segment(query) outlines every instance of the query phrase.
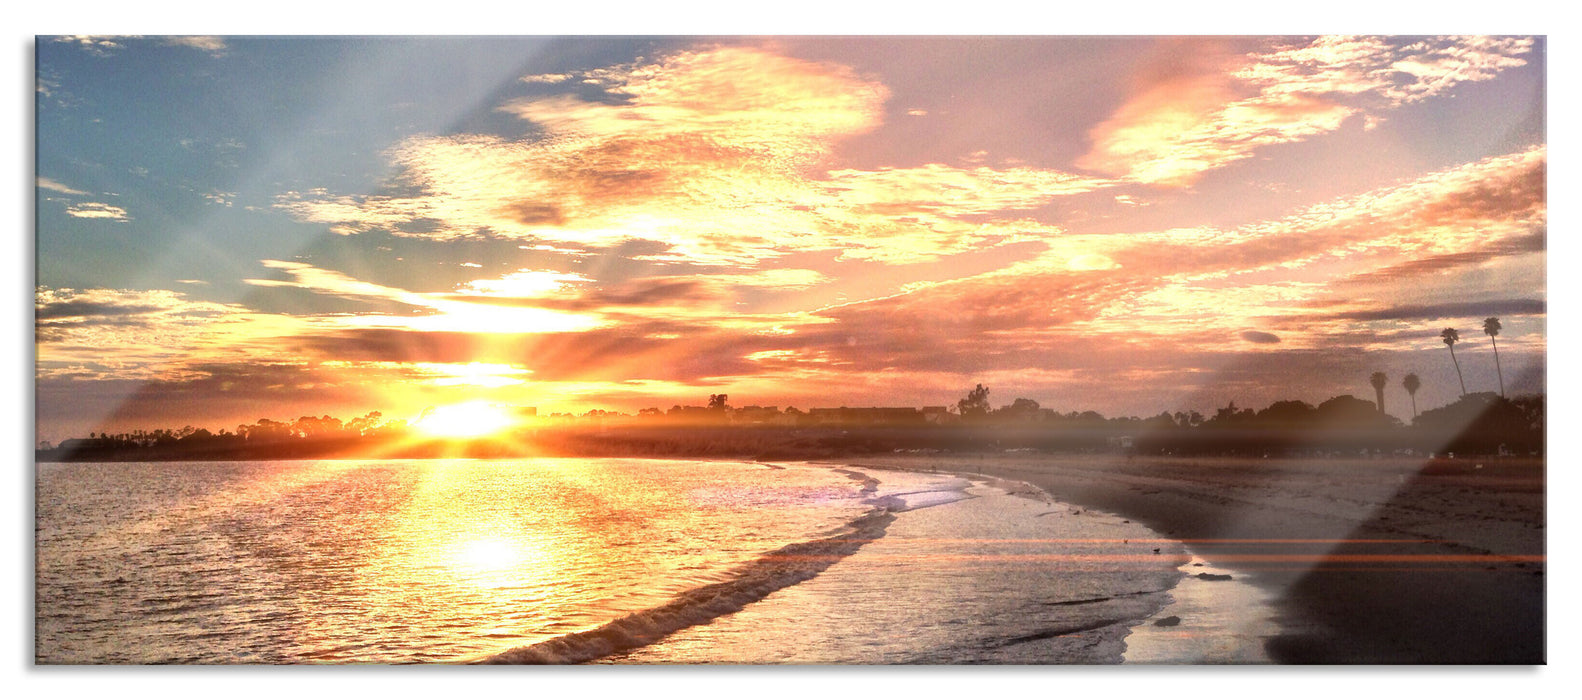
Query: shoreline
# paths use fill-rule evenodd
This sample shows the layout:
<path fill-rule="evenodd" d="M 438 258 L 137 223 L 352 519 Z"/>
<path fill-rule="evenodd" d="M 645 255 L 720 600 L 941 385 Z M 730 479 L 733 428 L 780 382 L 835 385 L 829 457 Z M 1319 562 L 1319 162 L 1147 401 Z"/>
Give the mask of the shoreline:
<path fill-rule="evenodd" d="M 1180 573 L 1168 591 L 1169 600 L 1145 617 L 1138 618 L 1120 638 L 1123 648 L 1118 663 L 1136 665 L 1184 665 L 1273 664 L 1262 643 L 1280 629 L 1266 592 L 1246 582 L 1244 572 L 1226 567 L 1210 565 L 1182 542 L 1170 539 L 1167 548 L 1177 552 L 1181 563 L 1173 568 Z M 813 462 L 825 466 L 841 468 L 852 466 L 879 471 L 905 470 L 920 473 L 953 474 L 1003 491 L 1006 496 L 1033 500 L 1123 522 L 1132 522 L 1125 514 L 1104 511 L 1084 504 L 1067 501 L 1028 481 L 1009 479 L 991 474 L 958 470 L 904 469 L 889 465 Z"/>
<path fill-rule="evenodd" d="M 1466 460 L 1465 465 L 1417 459 L 1331 460 L 1139 457 L 1116 455 L 964 454 L 854 456 L 841 462 L 851 467 L 979 474 L 1031 483 L 1058 500 L 1123 515 L 1184 544 L 1209 564 L 1243 572 L 1246 581 L 1269 596 L 1281 630 L 1264 645 L 1269 659 L 1281 664 L 1545 664 L 1545 483 L 1543 462 Z"/>
<path fill-rule="evenodd" d="M 800 462 L 798 466 L 873 477 L 872 502 L 891 518 L 882 536 L 873 537 L 816 576 L 771 593 L 736 612 L 596 662 L 615 664 L 890 665 L 1105 665 L 1126 663 L 1129 635 L 1173 605 L 1170 594 L 1187 573 L 1182 569 L 1192 561 L 1182 547 L 1167 544 L 1143 525 L 1103 511 L 1072 506 L 1025 482 L 975 474 L 906 472 L 892 469 L 853 469 L 829 462 Z M 1166 654 L 1180 647 L 1160 646 Z"/>
<path fill-rule="evenodd" d="M 1184 575 L 1169 592 L 1172 600 L 1151 617 L 1133 627 L 1124 641 L 1126 646 L 1122 664 L 1187 665 L 1265 665 L 1274 663 L 1266 651 L 1266 641 L 1280 633 L 1280 628 L 1266 592 L 1246 581 L 1242 571 L 1211 565 L 1187 548 L 1189 561 L 1178 568 Z"/>

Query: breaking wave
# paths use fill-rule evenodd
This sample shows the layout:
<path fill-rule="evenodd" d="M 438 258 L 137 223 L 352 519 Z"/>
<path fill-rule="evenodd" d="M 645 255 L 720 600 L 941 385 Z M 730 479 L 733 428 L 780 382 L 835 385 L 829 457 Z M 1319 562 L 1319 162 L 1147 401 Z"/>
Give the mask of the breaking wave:
<path fill-rule="evenodd" d="M 666 604 L 624 616 L 596 628 L 551 639 L 499 653 L 477 662 L 488 664 L 572 664 L 583 663 L 649 645 L 677 631 L 733 613 L 779 590 L 812 578 L 836 562 L 852 554 L 868 542 L 883 536 L 898 512 L 908 507 L 900 498 L 888 497 L 871 501 L 875 507 L 830 537 L 792 544 L 765 554 L 733 571 L 729 580 L 688 590 Z"/>

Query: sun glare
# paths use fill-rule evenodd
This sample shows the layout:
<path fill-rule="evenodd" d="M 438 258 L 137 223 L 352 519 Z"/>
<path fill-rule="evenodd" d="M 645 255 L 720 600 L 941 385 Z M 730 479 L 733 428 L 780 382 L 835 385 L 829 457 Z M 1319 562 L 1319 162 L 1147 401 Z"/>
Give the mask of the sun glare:
<path fill-rule="evenodd" d="M 481 539 L 462 544 L 457 556 L 457 562 L 469 570 L 492 573 L 506 570 L 520 563 L 523 559 L 521 552 L 508 541 L 501 539 Z"/>
<path fill-rule="evenodd" d="M 454 542 L 449 558 L 449 571 L 456 581 L 480 588 L 498 588 L 531 584 L 536 580 L 546 565 L 546 553 L 531 543 L 509 537 L 485 536 L 474 539 Z"/>
<path fill-rule="evenodd" d="M 425 413 L 414 425 L 419 429 L 430 436 L 448 438 L 467 438 L 480 437 L 500 431 L 512 425 L 514 421 L 510 415 L 501 409 L 483 402 L 471 402 L 435 408 Z"/>

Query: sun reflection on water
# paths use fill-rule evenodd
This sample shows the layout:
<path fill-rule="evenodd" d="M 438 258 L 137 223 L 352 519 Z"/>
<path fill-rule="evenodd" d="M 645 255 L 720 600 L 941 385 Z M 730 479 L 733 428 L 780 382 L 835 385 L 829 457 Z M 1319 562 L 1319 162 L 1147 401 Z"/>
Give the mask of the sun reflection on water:
<path fill-rule="evenodd" d="M 772 550 L 823 532 L 866 510 L 854 481 L 825 470 L 704 462 L 613 460 L 501 460 L 437 459 L 211 464 L 158 464 L 107 469 L 73 464 L 41 490 L 43 606 L 56 612 L 40 633 L 63 650 L 52 662 L 112 659 L 124 663 L 258 663 L 451 662 L 468 660 L 592 627 L 669 601 L 682 592 L 720 581 L 725 573 Z M 78 650 L 54 640 L 86 640 Z"/>
<path fill-rule="evenodd" d="M 488 589 L 522 585 L 538 578 L 537 572 L 547 558 L 546 553 L 522 540 L 495 536 L 486 536 L 455 541 L 448 567 L 458 581 L 480 588 Z"/>

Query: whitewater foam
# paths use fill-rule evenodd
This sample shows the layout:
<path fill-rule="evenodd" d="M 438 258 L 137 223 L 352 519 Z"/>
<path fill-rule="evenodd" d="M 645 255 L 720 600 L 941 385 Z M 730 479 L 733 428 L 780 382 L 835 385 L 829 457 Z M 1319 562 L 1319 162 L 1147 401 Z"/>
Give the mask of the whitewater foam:
<path fill-rule="evenodd" d="M 889 510 L 895 517 L 881 537 L 830 565 L 816 577 L 774 592 L 732 614 L 682 629 L 650 644 L 596 659 L 596 663 L 846 664 L 1120 663 L 1128 631 L 1169 602 L 1168 591 L 1182 574 L 1174 567 L 1184 559 L 1179 548 L 1160 542 L 1157 534 L 1125 519 L 1060 504 L 1035 488 L 1013 482 L 950 475 L 887 471 L 880 474 L 879 493 L 908 501 L 909 508 Z"/>
<path fill-rule="evenodd" d="M 665 605 L 628 615 L 590 630 L 566 635 L 508 651 L 483 659 L 480 663 L 501 664 L 567 664 L 582 663 L 651 644 L 677 631 L 736 612 L 776 591 L 812 578 L 837 561 L 850 555 L 865 544 L 883 536 L 888 525 L 896 519 L 891 509 L 906 507 L 902 500 L 886 497 L 875 500 L 874 509 L 851 522 L 843 533 L 822 539 L 788 545 L 765 555 L 733 572 L 730 580 L 700 587 L 684 593 Z"/>

